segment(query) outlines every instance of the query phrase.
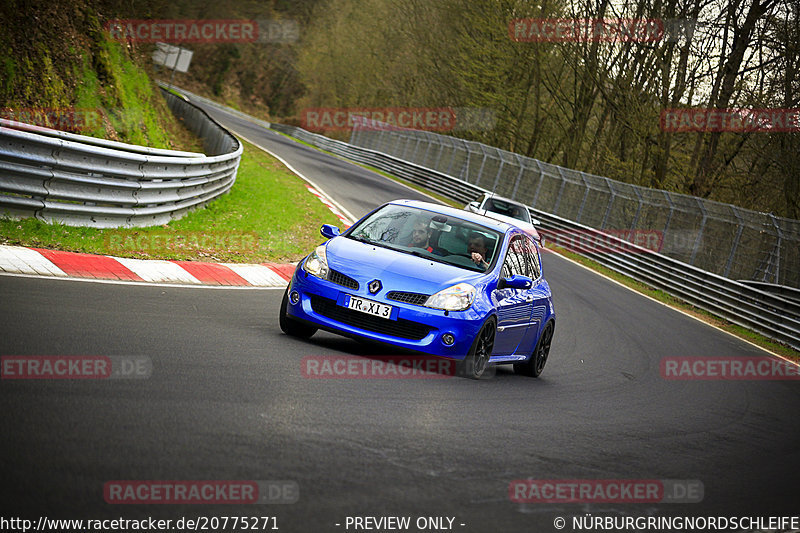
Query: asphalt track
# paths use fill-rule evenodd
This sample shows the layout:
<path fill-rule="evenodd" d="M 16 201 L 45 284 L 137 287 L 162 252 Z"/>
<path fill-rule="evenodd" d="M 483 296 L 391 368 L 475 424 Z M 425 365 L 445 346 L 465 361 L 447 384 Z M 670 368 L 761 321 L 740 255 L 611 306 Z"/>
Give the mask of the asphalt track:
<path fill-rule="evenodd" d="M 454 516 L 455 531 L 553 531 L 556 516 L 665 516 L 670 515 L 761 516 L 798 514 L 797 479 L 800 468 L 800 381 L 674 381 L 662 379 L 659 366 L 664 356 L 763 356 L 761 350 L 632 292 L 553 254 L 546 254 L 543 267 L 556 299 L 557 327 L 548 365 L 540 379 L 520 377 L 501 367 L 492 379 L 307 379 L 300 370 L 303 357 L 348 354 L 369 357 L 387 353 L 384 348 L 320 332 L 307 342 L 284 336 L 276 323 L 281 290 L 216 290 L 110 284 L 0 276 L 0 354 L 146 356 L 153 362 L 152 377 L 141 380 L 3 380 L 0 384 L 2 487 L 2 517 L 118 518 L 224 516 L 276 516 L 281 531 L 344 531 L 347 516 Z M 109 480 L 295 480 L 300 487 L 300 500 L 291 505 L 113 505 L 103 501 L 103 485 Z M 209 108 L 213 117 L 283 157 L 358 217 L 385 200 L 419 195 L 386 179 Z M 509 500 L 509 482 L 522 479 L 669 479 L 702 481 L 703 502 L 687 504 L 515 503 Z"/>

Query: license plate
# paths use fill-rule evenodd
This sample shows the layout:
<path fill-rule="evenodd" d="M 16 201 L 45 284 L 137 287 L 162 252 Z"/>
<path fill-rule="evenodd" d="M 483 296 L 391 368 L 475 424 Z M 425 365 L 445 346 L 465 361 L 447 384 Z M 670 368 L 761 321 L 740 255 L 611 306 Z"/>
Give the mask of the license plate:
<path fill-rule="evenodd" d="M 347 304 L 347 308 L 382 318 L 391 319 L 392 306 L 369 300 L 354 296 L 350 296 Z"/>

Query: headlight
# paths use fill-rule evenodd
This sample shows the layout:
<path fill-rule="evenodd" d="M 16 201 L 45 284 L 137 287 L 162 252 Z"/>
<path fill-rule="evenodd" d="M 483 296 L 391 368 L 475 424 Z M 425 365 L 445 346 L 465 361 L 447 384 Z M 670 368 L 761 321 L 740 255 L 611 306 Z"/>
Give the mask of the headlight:
<path fill-rule="evenodd" d="M 327 279 L 329 269 L 326 256 L 326 247 L 324 244 L 317 247 L 311 255 L 306 260 L 303 267 L 305 271 L 312 275 L 323 279 Z"/>
<path fill-rule="evenodd" d="M 466 283 L 460 283 L 438 292 L 430 296 L 424 304 L 426 307 L 451 311 L 462 311 L 470 307 L 475 298 L 476 292 L 475 287 Z"/>

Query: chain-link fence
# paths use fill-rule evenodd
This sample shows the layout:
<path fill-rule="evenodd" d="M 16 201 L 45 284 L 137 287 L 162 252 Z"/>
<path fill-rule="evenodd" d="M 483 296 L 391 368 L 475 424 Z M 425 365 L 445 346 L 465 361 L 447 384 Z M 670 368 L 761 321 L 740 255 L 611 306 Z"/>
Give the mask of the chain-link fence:
<path fill-rule="evenodd" d="M 766 282 L 800 288 L 800 221 L 778 217 L 696 197 L 633 185 L 547 163 L 479 143 L 424 131 L 406 130 L 364 119 L 355 120 L 350 143 L 387 154 L 444 173 L 527 205 L 600 230 L 628 231 L 632 239 L 636 230 L 658 231 L 662 237 L 661 253 L 705 270 L 733 279 Z"/>

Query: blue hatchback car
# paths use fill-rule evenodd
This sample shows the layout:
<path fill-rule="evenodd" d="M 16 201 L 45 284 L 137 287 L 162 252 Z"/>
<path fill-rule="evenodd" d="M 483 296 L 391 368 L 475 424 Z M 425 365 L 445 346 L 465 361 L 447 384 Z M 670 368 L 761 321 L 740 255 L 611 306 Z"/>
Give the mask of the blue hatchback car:
<path fill-rule="evenodd" d="M 335 226 L 323 225 L 320 233 L 329 239 L 299 263 L 280 305 L 280 327 L 288 335 L 307 338 L 320 329 L 352 337 L 368 339 L 427 354 L 455 359 L 461 374 L 478 380 L 490 364 L 513 364 L 516 372 L 535 377 L 542 372 L 548 356 L 556 322 L 550 288 L 542 274 L 541 259 L 537 245 L 526 232 L 516 226 L 461 210 L 421 201 L 399 200 L 380 206 L 342 233 Z"/>

